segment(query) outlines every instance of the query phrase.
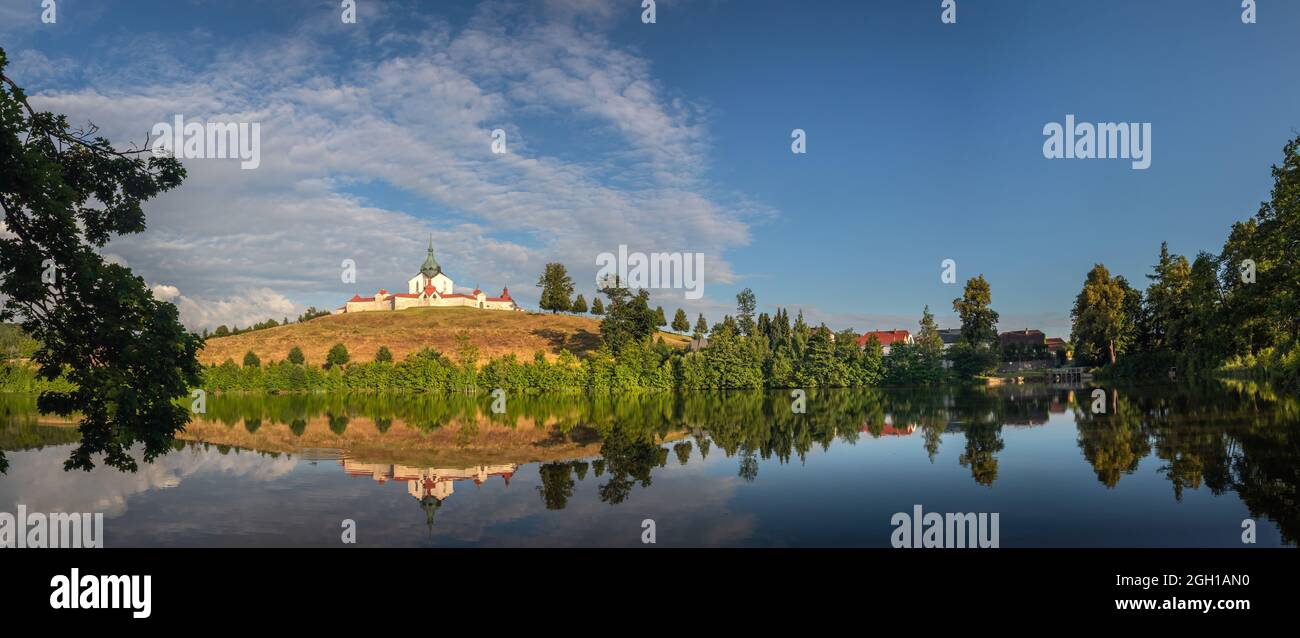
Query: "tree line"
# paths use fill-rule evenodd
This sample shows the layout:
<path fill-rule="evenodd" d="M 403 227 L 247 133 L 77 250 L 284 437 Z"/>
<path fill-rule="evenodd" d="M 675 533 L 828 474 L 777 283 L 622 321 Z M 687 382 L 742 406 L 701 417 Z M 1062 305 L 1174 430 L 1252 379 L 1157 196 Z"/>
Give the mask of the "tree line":
<path fill-rule="evenodd" d="M 1273 185 L 1269 199 L 1261 203 L 1255 216 L 1233 224 L 1218 254 L 1202 251 L 1192 259 L 1171 252 L 1163 242 L 1144 291 L 1099 263 L 1089 271 L 1071 312 L 1075 358 L 1086 364 L 1107 366 L 1104 371 L 1117 377 L 1148 377 L 1213 371 L 1271 377 L 1294 385 L 1300 381 L 1300 259 L 1300 135 L 1285 144 L 1281 164 L 1272 166 Z"/>

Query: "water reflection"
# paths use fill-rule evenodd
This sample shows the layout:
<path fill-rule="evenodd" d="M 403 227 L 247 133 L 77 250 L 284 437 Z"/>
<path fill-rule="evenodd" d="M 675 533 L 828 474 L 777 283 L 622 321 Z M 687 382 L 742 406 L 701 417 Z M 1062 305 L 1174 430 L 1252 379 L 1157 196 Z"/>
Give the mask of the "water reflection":
<path fill-rule="evenodd" d="M 192 423 L 172 453 L 140 471 L 151 478 L 107 497 L 122 518 L 132 518 L 125 499 L 210 474 L 197 498 L 214 512 L 237 508 L 251 498 L 218 485 L 236 479 L 272 483 L 290 476 L 308 486 L 334 485 L 323 466 L 339 466 L 341 477 L 369 476 L 375 485 L 405 484 L 405 506 L 390 502 L 390 518 L 419 507 L 427 538 L 478 544 L 460 525 L 510 513 L 513 532 L 493 541 L 505 544 L 557 544 L 536 526 L 562 526 L 558 513 L 594 528 L 613 520 L 609 506 L 662 509 L 662 516 L 690 517 L 693 531 L 682 544 L 886 544 L 885 536 L 851 527 L 853 521 L 885 520 L 900 507 L 958 498 L 961 512 L 978 500 L 1012 526 L 1020 516 L 1035 526 L 1022 545 L 1232 544 L 1234 527 L 1247 515 L 1271 521 L 1279 542 L 1294 545 L 1300 528 L 1297 488 L 1300 484 L 1300 403 L 1263 385 L 1217 383 L 1107 391 L 1107 411 L 1094 415 L 1088 391 L 1034 386 L 926 391 L 809 391 L 806 414 L 795 414 L 785 393 L 646 394 L 626 396 L 579 394 L 511 397 L 507 414 L 493 414 L 491 396 L 397 396 L 361 395 L 225 396 L 210 398 L 208 415 Z M 31 397 L 0 397 L 0 447 L 10 451 L 15 466 L 0 481 L 0 506 L 42 498 L 53 509 L 77 510 L 88 505 L 72 495 L 89 477 L 63 474 L 61 464 L 76 429 L 38 416 Z M 247 463 L 279 463 L 273 470 L 239 472 L 216 461 L 233 451 Z M 296 517 L 323 516 L 334 505 L 295 503 Z M 1084 540 L 1075 535 L 1090 524 L 1106 534 L 1127 524 L 1137 530 Z M 285 507 L 272 484 L 251 488 L 272 507 Z M 1084 467 L 1102 493 L 1076 478 L 1075 467 Z M 406 532 L 394 530 L 387 542 L 406 545 Z M 474 485 L 470 497 L 450 499 L 463 485 Z M 789 492 L 809 493 L 807 500 L 785 502 Z M 733 538 L 708 535 L 730 524 Z M 685 502 L 715 500 L 712 510 Z M 1095 521 L 1097 515 L 1140 520 Z M 512 477 L 526 486 L 509 491 Z M 450 526 L 446 509 L 458 510 Z M 113 482 L 97 470 L 94 480 Z"/>

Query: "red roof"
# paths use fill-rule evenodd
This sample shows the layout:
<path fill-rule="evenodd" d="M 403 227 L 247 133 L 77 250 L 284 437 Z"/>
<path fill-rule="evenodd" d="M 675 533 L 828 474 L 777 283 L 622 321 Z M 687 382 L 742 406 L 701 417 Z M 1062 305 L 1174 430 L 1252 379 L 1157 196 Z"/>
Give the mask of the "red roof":
<path fill-rule="evenodd" d="M 873 335 L 882 346 L 887 346 L 897 342 L 906 342 L 910 337 L 909 331 L 905 330 L 893 330 L 891 331 L 872 331 L 864 333 L 858 340 L 858 346 L 865 346 Z"/>
<path fill-rule="evenodd" d="M 425 285 L 424 291 L 425 295 L 430 296 L 434 296 L 435 290 L 431 283 Z"/>
<path fill-rule="evenodd" d="M 354 297 L 348 302 L 371 302 L 375 301 L 375 297 L 367 297 L 363 298 L 358 295 L 354 295 Z"/>
<path fill-rule="evenodd" d="M 404 298 L 417 298 L 421 295 L 409 293 L 397 293 L 392 296 Z"/>

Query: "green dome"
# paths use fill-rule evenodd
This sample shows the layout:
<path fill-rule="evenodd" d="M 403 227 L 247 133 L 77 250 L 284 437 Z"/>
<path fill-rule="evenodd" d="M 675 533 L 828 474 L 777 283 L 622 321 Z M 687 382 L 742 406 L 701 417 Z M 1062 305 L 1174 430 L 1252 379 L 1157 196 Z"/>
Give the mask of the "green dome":
<path fill-rule="evenodd" d="M 419 271 L 428 278 L 432 278 L 441 272 L 441 268 L 434 256 L 432 244 L 432 237 L 430 237 L 430 242 L 426 258 Z"/>

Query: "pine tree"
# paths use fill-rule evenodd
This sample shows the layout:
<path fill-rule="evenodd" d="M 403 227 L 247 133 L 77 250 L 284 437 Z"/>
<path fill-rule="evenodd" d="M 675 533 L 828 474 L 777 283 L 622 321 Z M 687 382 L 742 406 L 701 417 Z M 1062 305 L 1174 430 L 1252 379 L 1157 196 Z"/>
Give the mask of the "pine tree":
<path fill-rule="evenodd" d="M 655 312 L 655 325 L 658 327 L 663 327 L 669 325 L 664 311 L 662 306 L 657 306 Z"/>
<path fill-rule="evenodd" d="M 690 324 L 686 314 L 683 309 L 679 308 L 676 312 L 671 326 L 675 332 L 685 334 L 690 328 Z"/>
<path fill-rule="evenodd" d="M 701 312 L 698 316 L 694 329 L 693 337 L 697 340 L 701 339 L 709 330 L 707 321 Z"/>
<path fill-rule="evenodd" d="M 583 295 L 579 294 L 574 300 L 571 309 L 572 312 L 577 313 L 585 313 L 588 311 L 588 307 Z"/>
<path fill-rule="evenodd" d="M 574 285 L 563 264 L 556 262 L 547 263 L 543 273 L 539 278 L 537 286 L 543 288 L 539 305 L 544 310 L 549 310 L 553 313 L 561 311 L 569 311 L 572 306 L 571 298 L 574 290 Z"/>
<path fill-rule="evenodd" d="M 590 310 L 591 314 L 596 315 L 603 315 L 605 312 L 604 305 L 602 301 L 599 297 L 594 297 Z"/>

